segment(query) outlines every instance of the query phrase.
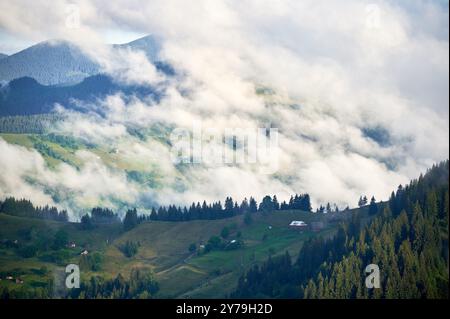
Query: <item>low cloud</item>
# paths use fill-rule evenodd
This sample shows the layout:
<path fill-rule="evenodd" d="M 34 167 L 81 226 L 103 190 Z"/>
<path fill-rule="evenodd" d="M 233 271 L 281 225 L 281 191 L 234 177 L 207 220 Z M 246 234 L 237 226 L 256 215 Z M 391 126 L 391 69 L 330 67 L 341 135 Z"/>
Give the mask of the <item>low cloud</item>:
<path fill-rule="evenodd" d="M 125 207 L 123 203 L 133 203 L 138 196 L 138 190 L 136 186 L 128 182 L 124 172 L 111 169 L 105 166 L 97 156 L 87 151 L 80 151 L 75 155 L 86 163 L 79 169 L 64 163 L 60 164 L 54 169 L 49 168 L 40 154 L 35 151 L 30 151 L 23 147 L 8 144 L 0 137 L 0 154 L 2 154 L 2 164 L 0 170 L 0 198 L 12 197 L 31 199 L 35 205 L 54 205 L 68 210 L 71 215 L 72 219 L 77 219 L 88 210 L 99 205 L 111 208 Z"/>
<path fill-rule="evenodd" d="M 0 177 L 9 180 L 0 190 L 4 196 L 18 184 L 15 194 L 45 202 L 50 197 L 40 190 L 45 185 L 74 191 L 73 199 L 65 199 L 60 203 L 81 203 L 84 207 L 96 202 L 119 208 L 125 205 L 147 208 L 156 203 L 189 204 L 193 201 L 218 200 L 230 195 L 239 201 L 245 197 L 276 194 L 283 200 L 293 193 L 309 192 L 316 205 L 327 201 L 354 206 L 360 194 L 385 199 L 398 184 L 405 183 L 434 163 L 449 157 L 448 30 L 448 5 L 419 0 L 400 4 L 387 1 L 268 1 L 199 1 L 193 4 L 182 1 L 116 1 L 112 2 L 80 0 L 81 27 L 75 31 L 63 27 L 63 4 L 58 4 L 48 17 L 55 25 L 33 18 L 22 20 L 24 13 L 18 11 L 22 1 L 0 5 L 0 12 L 9 12 L 7 20 L 0 16 L 0 28 L 27 37 L 58 37 L 75 41 L 100 62 L 106 72 L 127 83 L 164 87 L 164 95 L 159 102 L 142 99 L 125 99 L 119 93 L 86 107 L 91 113 L 76 113 L 60 109 L 70 119 L 54 129 L 95 143 L 106 150 L 118 149 L 111 162 L 103 158 L 86 161 L 86 166 L 78 172 L 63 164 L 55 172 L 47 169 L 37 153 L 20 149 L 27 159 L 20 166 L 12 167 Z M 277 127 L 279 131 L 279 171 L 270 175 L 260 174 L 250 165 L 224 166 L 193 165 L 182 167 L 173 164 L 170 159 L 170 147 L 165 141 L 174 127 L 192 128 L 193 123 L 200 123 L 206 129 Z M 101 29 L 121 28 L 158 36 L 161 40 L 161 56 L 178 70 L 178 77 L 165 77 L 138 51 L 111 52 L 101 42 Z M 130 182 L 121 164 L 152 174 L 153 185 Z M 32 186 L 22 178 L 30 170 L 29 163 L 40 162 L 36 175 L 52 176 L 59 183 L 40 177 L 41 186 Z M 37 16 L 49 9 L 40 0 L 32 4 Z M 152 131 L 143 138 L 132 135 L 130 128 Z M 0 146 L 11 152 L 19 150 L 3 142 Z M 0 151 L 2 161 L 14 160 Z M 87 191 L 91 178 L 93 187 L 90 197 Z M 377 134 L 383 134 L 385 141 L 377 140 Z M 94 115 L 100 107 L 104 116 Z M 14 176 L 23 182 L 14 185 Z M 26 24 L 15 28 L 18 22 Z"/>

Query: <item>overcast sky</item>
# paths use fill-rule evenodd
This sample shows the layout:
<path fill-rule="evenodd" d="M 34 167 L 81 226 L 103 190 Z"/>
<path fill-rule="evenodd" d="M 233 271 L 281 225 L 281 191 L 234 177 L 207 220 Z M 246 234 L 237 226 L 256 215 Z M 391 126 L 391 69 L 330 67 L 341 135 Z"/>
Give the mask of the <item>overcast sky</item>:
<path fill-rule="evenodd" d="M 449 63 L 449 40 L 448 1 L 373 1 L 355 0 L 329 1 L 265 0 L 213 1 L 155 0 L 151 1 L 121 0 L 39 1 L 0 1 L 0 52 L 12 53 L 32 43 L 58 38 L 74 41 L 103 65 L 105 71 L 125 81 L 158 85 L 164 81 L 142 55 L 133 52 L 111 53 L 102 44 L 127 42 L 146 34 L 153 34 L 162 40 L 161 56 L 188 76 L 170 84 L 167 96 L 159 105 L 148 106 L 145 101 L 124 102 L 120 97 L 109 97 L 101 106 L 110 111 L 106 119 L 86 118 L 79 114 L 73 117 L 78 121 L 62 129 L 85 138 L 102 139 L 102 131 L 110 134 L 98 143 L 134 145 L 129 150 L 135 156 L 154 156 L 156 148 L 161 157 L 157 163 L 166 175 L 166 188 L 154 193 L 152 189 L 143 195 L 126 183 L 117 172 L 106 172 L 98 162 L 73 175 L 82 174 L 107 176 L 131 191 L 123 196 L 134 201 L 153 196 L 161 202 L 219 199 L 229 194 L 239 199 L 249 195 L 280 194 L 283 198 L 294 192 L 309 192 L 317 203 L 329 201 L 343 205 L 355 203 L 360 194 L 375 195 L 382 200 L 397 185 L 417 176 L 432 164 L 449 157 Z M 154 144 L 146 145 L 132 140 L 123 129 L 126 124 L 152 125 L 159 121 L 174 126 L 189 126 L 195 120 L 211 127 L 255 127 L 269 123 L 280 129 L 280 174 L 273 176 L 260 175 L 245 167 L 196 169 L 185 177 L 194 183 L 182 193 L 174 185 L 176 170 L 165 162 L 164 151 Z M 18 151 L 0 143 L 5 163 L 10 158 L 10 171 L 25 172 L 28 168 L 12 161 Z M 276 91 L 275 101 L 268 107 L 253 91 L 258 84 Z M 385 131 L 389 138 L 386 144 L 378 144 L 363 133 L 368 129 Z M 71 187 L 72 181 L 60 175 L 61 187 Z M 50 173 L 43 167 L 38 167 L 39 177 Z M 36 198 L 46 201 L 39 189 L 35 189 Z M 177 90 L 181 87 L 191 93 L 186 97 Z M 106 194 L 115 194 L 119 186 L 115 185 Z M 82 198 L 84 185 L 77 184 Z M 125 64 L 130 72 L 123 72 Z M 12 188 L 2 194 L 10 194 Z"/>

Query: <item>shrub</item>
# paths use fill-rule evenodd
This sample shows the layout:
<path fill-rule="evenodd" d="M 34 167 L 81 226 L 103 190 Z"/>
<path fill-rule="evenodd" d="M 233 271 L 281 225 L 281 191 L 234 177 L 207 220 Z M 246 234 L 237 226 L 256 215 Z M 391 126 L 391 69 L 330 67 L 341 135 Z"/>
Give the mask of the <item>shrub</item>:
<path fill-rule="evenodd" d="M 30 258 L 35 257 L 38 251 L 37 247 L 33 245 L 28 245 L 18 250 L 18 253 L 21 257 L 26 258 Z"/>
<path fill-rule="evenodd" d="M 138 251 L 140 244 L 135 242 L 129 241 L 128 241 L 120 247 L 120 249 L 126 257 L 130 258 L 136 255 Z"/>
<path fill-rule="evenodd" d="M 223 239 L 227 239 L 229 237 L 230 233 L 230 229 L 228 227 L 224 227 L 221 232 L 221 236 Z"/>

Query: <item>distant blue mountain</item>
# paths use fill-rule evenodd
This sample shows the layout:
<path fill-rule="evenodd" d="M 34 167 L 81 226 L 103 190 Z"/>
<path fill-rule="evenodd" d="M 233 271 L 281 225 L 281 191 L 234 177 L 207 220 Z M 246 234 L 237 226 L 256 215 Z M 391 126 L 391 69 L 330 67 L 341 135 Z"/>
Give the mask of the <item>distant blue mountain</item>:
<path fill-rule="evenodd" d="M 0 60 L 0 81 L 6 82 L 23 77 L 30 77 L 35 79 L 40 83 L 44 85 L 54 85 L 81 82 L 85 77 L 99 73 L 99 66 L 83 54 L 79 48 L 72 44 L 62 41 L 49 41 L 40 43 L 8 57 Z"/>
<path fill-rule="evenodd" d="M 125 97 L 137 96 L 140 97 L 149 97 L 158 100 L 161 94 L 148 87 L 132 86 L 119 84 L 115 82 L 109 77 L 105 75 L 95 75 L 84 79 L 81 83 L 71 86 L 46 86 L 42 85 L 32 78 L 28 77 L 19 78 L 12 81 L 0 88 L 0 116 L 30 115 L 51 113 L 56 103 L 60 104 L 69 109 L 75 109 L 79 111 L 85 111 L 74 101 L 87 102 L 93 102 L 97 99 L 112 94 L 119 92 L 123 92 Z"/>
<path fill-rule="evenodd" d="M 113 45 L 113 47 L 118 48 L 129 48 L 133 50 L 139 50 L 145 52 L 149 60 L 153 62 L 161 60 L 159 56 L 159 52 L 161 51 L 161 41 L 157 38 L 153 36 L 146 36 L 141 38 L 140 38 L 129 43 L 118 45 Z"/>
<path fill-rule="evenodd" d="M 10 56 L 0 58 L 0 82 L 7 82 L 24 77 L 29 77 L 34 79 L 43 85 L 69 85 L 79 83 L 89 76 L 99 74 L 100 70 L 99 65 L 94 62 L 81 51 L 77 46 L 66 41 L 46 41 L 38 44 Z M 130 48 L 134 50 L 143 50 L 151 61 L 155 62 L 158 61 L 158 54 L 160 47 L 157 40 L 151 36 L 147 36 L 126 44 L 112 46 L 115 48 Z"/>
<path fill-rule="evenodd" d="M 9 56 L 8 55 L 0 53 L 0 60 L 5 58 Z"/>

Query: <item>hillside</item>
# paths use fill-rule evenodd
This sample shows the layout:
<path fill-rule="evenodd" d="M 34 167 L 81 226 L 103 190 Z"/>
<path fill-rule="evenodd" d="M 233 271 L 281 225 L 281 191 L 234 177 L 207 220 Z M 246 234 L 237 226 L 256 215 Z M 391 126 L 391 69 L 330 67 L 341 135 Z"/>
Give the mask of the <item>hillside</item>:
<path fill-rule="evenodd" d="M 17 293 L 36 293 L 35 288 L 44 286 L 62 266 L 71 263 L 84 264 L 80 252 L 86 248 L 91 256 L 98 255 L 101 261 L 99 267 L 93 271 L 91 267 L 82 269 L 82 276 L 86 280 L 95 275 L 107 279 L 114 278 L 118 275 L 128 276 L 133 268 L 151 270 L 160 287 L 157 298 L 172 297 L 178 298 L 195 297 L 211 298 L 226 297 L 235 287 L 239 276 L 253 265 L 262 262 L 269 256 L 282 255 L 287 250 L 295 257 L 305 240 L 311 237 L 322 236 L 328 237 L 334 233 L 337 225 L 331 222 L 319 233 L 308 231 L 300 232 L 287 226 L 293 220 L 300 219 L 309 222 L 326 219 L 324 214 L 315 214 L 298 211 L 279 211 L 267 214 L 255 213 L 251 224 L 245 224 L 243 216 L 211 221 L 169 222 L 145 222 L 127 232 L 123 232 L 121 224 L 101 225 L 91 230 L 82 230 L 79 224 L 38 220 L 0 214 L 0 237 L 2 241 L 0 248 L 0 295 L 3 287 L 13 290 L 19 289 Z M 59 250 L 44 250 L 29 258 L 23 258 L 23 248 L 32 244 L 37 245 L 44 240 L 51 243 L 60 229 L 66 232 L 68 241 L 76 243 L 77 248 L 63 248 Z M 220 236 L 225 227 L 231 229 L 225 243 L 239 238 L 245 244 L 241 248 L 230 250 L 213 250 L 207 253 L 200 253 L 201 245 L 206 244 L 211 237 Z M 127 242 L 139 243 L 137 253 L 130 258 L 125 255 L 122 248 Z M 5 279 L 9 275 L 18 277 L 25 282 L 18 285 Z M 197 252 L 188 250 L 191 244 L 196 244 Z M 45 269 L 45 275 L 39 275 Z M 18 240 L 16 245 L 10 244 Z"/>
<path fill-rule="evenodd" d="M 109 77 L 105 75 L 95 75 L 84 79 L 81 83 L 71 86 L 45 86 L 40 84 L 34 79 L 27 77 L 14 80 L 4 87 L 0 88 L 0 116 L 7 116 L 30 115 L 52 113 L 56 103 L 66 107 L 83 111 L 78 105 L 80 103 L 86 103 L 93 102 L 97 99 L 119 92 L 123 92 L 127 96 L 145 96 L 152 95 L 157 98 L 157 94 L 151 88 L 145 87 L 132 86 L 122 85 L 115 82 Z"/>
<path fill-rule="evenodd" d="M 449 217 L 449 161 L 434 166 L 424 175 L 393 192 L 389 201 L 373 220 L 364 226 L 356 219 L 348 225 L 339 228 L 337 235 L 332 239 L 327 241 L 316 239 L 306 242 L 294 264 L 289 258 L 269 259 L 260 267 L 253 268 L 239 279 L 239 285 L 232 296 L 240 298 L 262 297 L 266 298 L 359 299 L 448 299 L 449 293 L 449 239 L 448 235 Z M 367 289 L 365 271 L 367 265 L 378 265 L 380 272 L 379 287 L 375 289 Z"/>
<path fill-rule="evenodd" d="M 51 42 L 42 42 L 8 57 L 0 60 L 0 81 L 9 81 L 23 77 L 30 77 L 35 79 L 40 83 L 44 85 L 51 85 L 81 82 L 85 77 L 99 73 L 99 66 L 93 62 L 76 46 L 64 41 L 53 41 Z"/>
<path fill-rule="evenodd" d="M 266 211 L 260 207 L 258 211 L 215 220 L 166 221 L 144 218 L 130 224 L 133 213 L 129 211 L 123 223 L 116 220 L 112 212 L 104 211 L 110 218 L 93 224 L 84 218 L 81 223 L 58 222 L 58 214 L 51 220 L 29 218 L 33 212 L 11 211 L 15 207 L 32 207 L 26 202 L 17 206 L 11 201 L 0 216 L 0 296 L 14 298 L 39 296 L 44 298 L 69 297 L 62 284 L 64 266 L 71 263 L 81 266 L 83 287 L 70 295 L 75 298 L 112 298 L 116 297 L 159 298 L 325 298 L 443 298 L 448 294 L 448 161 L 432 167 L 425 175 L 394 192 L 388 202 L 371 204 L 357 209 L 326 214 L 291 210 Z M 380 290 L 366 290 L 363 286 L 365 264 L 378 264 L 383 272 Z M 128 285 L 126 280 L 146 280 L 152 289 L 134 294 L 121 290 L 112 289 L 111 285 Z M 301 230 L 289 226 L 293 220 L 302 220 L 310 226 Z"/>

